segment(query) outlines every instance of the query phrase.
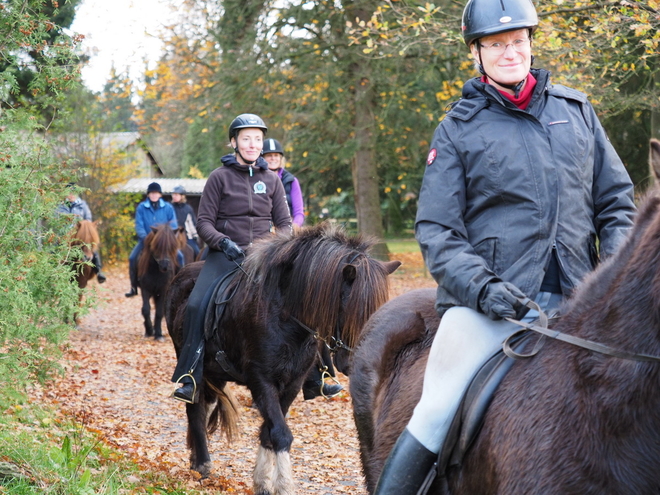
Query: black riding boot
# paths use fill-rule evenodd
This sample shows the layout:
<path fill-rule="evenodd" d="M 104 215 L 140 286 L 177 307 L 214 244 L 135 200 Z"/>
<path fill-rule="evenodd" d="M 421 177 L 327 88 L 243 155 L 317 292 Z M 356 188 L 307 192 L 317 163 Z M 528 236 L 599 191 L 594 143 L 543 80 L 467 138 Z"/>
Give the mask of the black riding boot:
<path fill-rule="evenodd" d="M 138 284 L 137 262 L 134 263 L 129 261 L 129 275 L 131 286 L 129 293 L 125 293 L 125 297 L 132 297 L 138 294 L 137 288 Z"/>
<path fill-rule="evenodd" d="M 105 282 L 108 278 L 102 272 L 102 263 L 100 258 L 100 254 L 97 252 L 93 253 L 92 263 L 94 267 L 93 271 L 97 274 L 97 281 L 101 284 Z"/>
<path fill-rule="evenodd" d="M 391 452 L 380 475 L 374 495 L 416 495 L 433 469 L 435 469 L 438 455 L 425 448 L 408 430 L 404 429 Z"/>
<path fill-rule="evenodd" d="M 304 400 L 311 400 L 317 397 L 324 396 L 322 397 L 330 398 L 339 394 L 344 388 L 339 384 L 331 384 L 325 383 L 322 368 L 320 369 L 315 365 L 312 369 L 303 385 L 303 396 Z"/>
<path fill-rule="evenodd" d="M 204 340 L 198 346 L 194 354 L 193 362 L 191 368 L 188 372 L 177 379 L 177 383 L 183 384 L 173 392 L 172 397 L 177 400 L 192 404 L 197 403 L 199 399 L 199 387 L 203 378 L 203 370 L 202 366 L 204 353 Z M 180 355 L 178 359 L 185 359 L 185 356 Z"/>

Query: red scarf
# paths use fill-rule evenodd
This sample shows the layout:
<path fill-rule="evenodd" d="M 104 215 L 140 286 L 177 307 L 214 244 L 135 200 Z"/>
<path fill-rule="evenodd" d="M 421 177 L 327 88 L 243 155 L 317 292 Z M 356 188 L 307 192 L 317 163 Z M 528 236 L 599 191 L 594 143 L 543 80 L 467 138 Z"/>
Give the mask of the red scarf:
<path fill-rule="evenodd" d="M 530 72 L 527 77 L 527 80 L 521 92 L 517 98 L 513 95 L 506 92 L 498 89 L 499 92 L 514 104 L 521 110 L 525 110 L 529 104 L 531 100 L 534 89 L 537 81 L 534 77 Z M 488 84 L 487 76 L 482 76 L 481 81 Z"/>

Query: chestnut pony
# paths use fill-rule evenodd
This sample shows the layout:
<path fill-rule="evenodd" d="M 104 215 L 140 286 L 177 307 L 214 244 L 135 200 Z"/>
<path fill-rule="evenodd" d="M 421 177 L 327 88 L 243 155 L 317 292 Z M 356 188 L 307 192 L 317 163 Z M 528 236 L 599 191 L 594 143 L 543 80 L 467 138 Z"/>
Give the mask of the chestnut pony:
<path fill-rule="evenodd" d="M 151 228 L 151 232 L 145 238 L 142 252 L 138 260 L 138 284 L 141 290 L 142 300 L 142 314 L 144 321 L 145 337 L 152 337 L 158 341 L 163 341 L 162 328 L 162 319 L 164 315 L 165 300 L 167 288 L 179 269 L 177 258 L 179 243 L 175 231 L 167 224 L 159 224 Z M 151 306 L 150 302 L 153 298 L 155 309 L 153 324 L 151 318 Z"/>

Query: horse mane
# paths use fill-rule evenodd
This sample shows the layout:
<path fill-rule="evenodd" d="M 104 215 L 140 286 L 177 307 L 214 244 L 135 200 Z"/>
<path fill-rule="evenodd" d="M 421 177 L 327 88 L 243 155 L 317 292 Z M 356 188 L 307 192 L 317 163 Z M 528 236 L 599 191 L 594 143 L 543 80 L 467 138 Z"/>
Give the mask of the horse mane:
<path fill-rule="evenodd" d="M 368 256 L 368 251 L 376 242 L 372 239 L 367 239 L 361 236 L 347 236 L 343 228 L 327 223 L 323 223 L 316 226 L 299 229 L 295 233 L 281 232 L 256 242 L 251 249 L 243 266 L 246 271 L 233 282 L 242 288 L 242 304 L 258 301 L 258 318 L 268 318 L 269 307 L 274 306 L 281 310 L 280 317 L 286 319 L 292 315 L 309 327 L 314 329 L 324 338 L 331 337 L 338 326 L 342 328 L 342 338 L 349 347 L 355 346 L 361 330 L 372 313 L 388 300 L 389 294 L 387 273 L 382 263 Z M 350 285 L 350 292 L 343 290 Z"/>
<path fill-rule="evenodd" d="M 95 225 L 92 221 L 86 220 L 79 220 L 76 224 L 76 231 L 73 236 L 71 244 L 77 246 L 83 245 L 88 247 L 95 252 L 100 244 L 100 238 Z"/>
<path fill-rule="evenodd" d="M 138 261 L 138 276 L 142 276 L 148 271 L 150 260 L 152 256 L 158 259 L 166 257 L 170 258 L 174 264 L 178 267 L 177 252 L 179 248 L 179 242 L 174 232 L 168 224 L 160 224 L 153 227 L 151 231 L 146 237 L 143 243 L 143 250 Z"/>

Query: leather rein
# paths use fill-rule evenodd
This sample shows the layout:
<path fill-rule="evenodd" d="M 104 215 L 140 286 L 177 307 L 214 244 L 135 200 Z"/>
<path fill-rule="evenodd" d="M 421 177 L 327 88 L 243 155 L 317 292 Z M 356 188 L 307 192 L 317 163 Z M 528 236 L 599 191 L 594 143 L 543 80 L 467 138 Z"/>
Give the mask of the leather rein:
<path fill-rule="evenodd" d="M 586 339 L 556 331 L 548 328 L 548 317 L 542 310 L 537 303 L 528 298 L 521 301 L 524 306 L 530 309 L 536 310 L 539 314 L 538 324 L 531 323 L 527 323 L 511 318 L 504 318 L 510 322 L 518 325 L 523 328 L 517 331 L 506 339 L 503 344 L 503 350 L 506 355 L 513 358 L 518 359 L 530 358 L 537 354 L 541 348 L 546 337 L 564 342 L 589 350 L 610 356 L 630 360 L 655 363 L 660 362 L 660 356 L 657 356 L 630 352 L 613 348 L 603 344 Z M 527 330 L 531 330 L 541 335 L 530 353 L 522 354 L 513 350 L 511 346 L 511 341 Z"/>

